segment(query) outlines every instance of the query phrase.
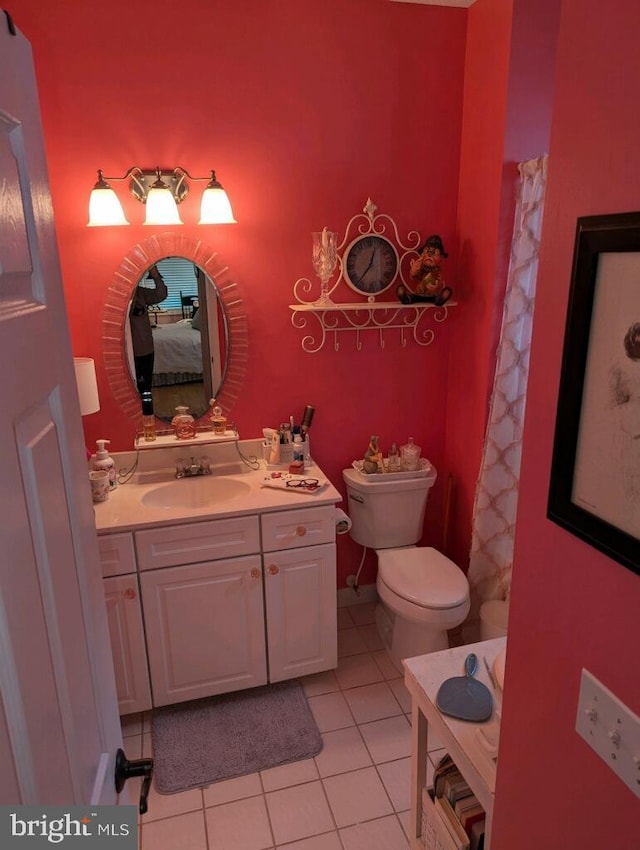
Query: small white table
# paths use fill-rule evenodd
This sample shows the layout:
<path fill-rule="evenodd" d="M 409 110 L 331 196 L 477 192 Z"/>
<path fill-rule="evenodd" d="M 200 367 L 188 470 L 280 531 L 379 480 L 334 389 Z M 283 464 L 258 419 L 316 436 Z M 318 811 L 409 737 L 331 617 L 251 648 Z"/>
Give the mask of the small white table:
<path fill-rule="evenodd" d="M 495 658 L 505 646 L 507 637 L 493 639 L 407 659 L 403 662 L 405 669 L 405 684 L 412 697 L 412 761 L 410 843 L 412 850 L 421 850 L 422 790 L 426 784 L 428 749 L 428 732 L 430 727 L 457 766 L 486 812 L 485 850 L 489 850 L 495 788 L 496 764 L 478 737 L 479 728 L 493 722 L 496 712 L 501 713 L 502 691 L 495 688 L 486 669 L 484 658 L 492 671 Z M 442 682 L 451 677 L 464 675 L 464 660 L 470 652 L 476 653 L 479 663 L 475 678 L 487 685 L 494 698 L 494 713 L 490 722 L 478 723 L 454 719 L 441 713 L 436 706 L 436 696 Z"/>

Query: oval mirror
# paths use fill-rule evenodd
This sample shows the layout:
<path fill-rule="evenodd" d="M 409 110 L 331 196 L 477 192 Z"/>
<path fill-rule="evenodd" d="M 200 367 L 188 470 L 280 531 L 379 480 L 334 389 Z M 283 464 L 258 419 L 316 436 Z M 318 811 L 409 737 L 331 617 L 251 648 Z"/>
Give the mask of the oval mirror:
<path fill-rule="evenodd" d="M 178 405 L 187 405 L 195 418 L 201 417 L 209 408 L 210 399 L 216 397 L 222 384 L 227 367 L 228 341 L 228 324 L 224 307 L 219 301 L 216 285 L 198 265 L 185 258 L 173 256 L 161 259 L 151 268 L 158 271 L 160 283 L 158 288 L 151 272 L 147 272 L 137 281 L 128 311 L 128 320 L 125 324 L 125 348 L 130 374 L 140 392 L 148 388 L 152 393 L 155 416 L 170 423 Z"/>
<path fill-rule="evenodd" d="M 167 284 L 167 296 L 161 303 L 149 306 L 147 316 L 152 329 L 154 356 L 152 391 L 156 416 L 164 422 L 170 422 L 177 404 L 187 404 L 197 419 L 209 410 L 209 399 L 215 397 L 227 417 L 240 391 L 246 368 L 248 346 L 246 317 L 236 284 L 229 279 L 229 270 L 214 251 L 201 242 L 172 234 L 162 234 L 139 243 L 124 257 L 107 291 L 103 319 L 103 352 L 105 369 L 111 390 L 125 415 L 141 423 L 141 404 L 136 382 L 130 316 L 134 294 L 139 286 L 147 288 L 154 284 L 148 277 L 150 269 L 156 265 Z"/>

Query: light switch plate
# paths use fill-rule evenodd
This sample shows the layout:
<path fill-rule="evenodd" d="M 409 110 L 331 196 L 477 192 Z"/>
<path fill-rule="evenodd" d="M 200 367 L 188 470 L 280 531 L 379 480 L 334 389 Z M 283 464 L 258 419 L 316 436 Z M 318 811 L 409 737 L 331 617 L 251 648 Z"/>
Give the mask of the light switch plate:
<path fill-rule="evenodd" d="M 640 798 L 640 718 L 624 704 L 587 670 L 583 668 L 582 672 L 576 724 L 576 731 L 603 760 L 636 796 Z"/>

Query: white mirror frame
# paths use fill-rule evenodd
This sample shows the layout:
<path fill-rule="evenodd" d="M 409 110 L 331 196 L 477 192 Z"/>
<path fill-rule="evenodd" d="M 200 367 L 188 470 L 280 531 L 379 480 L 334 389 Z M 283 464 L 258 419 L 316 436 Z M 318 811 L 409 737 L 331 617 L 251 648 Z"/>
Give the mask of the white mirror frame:
<path fill-rule="evenodd" d="M 240 393 L 246 372 L 248 357 L 248 327 L 243 305 L 236 283 L 229 279 L 229 269 L 214 250 L 199 240 L 172 233 L 157 234 L 135 245 L 123 259 L 115 273 L 106 294 L 102 323 L 102 345 L 104 364 L 108 382 L 115 399 L 125 416 L 141 424 L 142 415 L 140 398 L 129 370 L 125 349 L 125 328 L 130 300 L 140 277 L 151 265 L 168 256 L 182 256 L 199 266 L 215 284 L 228 324 L 228 348 L 227 367 L 216 399 L 227 418 Z"/>

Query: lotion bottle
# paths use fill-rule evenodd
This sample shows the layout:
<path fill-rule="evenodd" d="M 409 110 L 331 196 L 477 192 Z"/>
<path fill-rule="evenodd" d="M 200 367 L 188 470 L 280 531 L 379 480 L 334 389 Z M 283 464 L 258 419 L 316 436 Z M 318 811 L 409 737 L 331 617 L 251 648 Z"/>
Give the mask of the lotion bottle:
<path fill-rule="evenodd" d="M 103 470 L 107 470 L 109 475 L 109 489 L 114 490 L 117 486 L 117 479 L 114 459 L 109 454 L 105 446 L 109 444 L 110 440 L 101 439 L 96 441 L 98 451 L 97 451 L 93 467 L 95 471 Z"/>

